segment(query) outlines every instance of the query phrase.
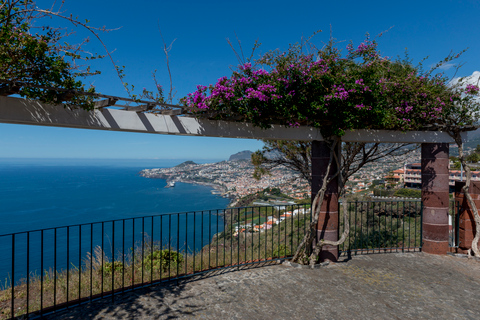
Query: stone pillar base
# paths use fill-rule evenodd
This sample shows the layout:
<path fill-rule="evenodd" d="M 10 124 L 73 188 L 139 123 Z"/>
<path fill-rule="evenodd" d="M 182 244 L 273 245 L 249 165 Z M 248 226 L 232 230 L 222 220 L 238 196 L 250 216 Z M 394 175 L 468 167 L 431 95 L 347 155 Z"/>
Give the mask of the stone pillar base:
<path fill-rule="evenodd" d="M 439 241 L 439 242 L 428 240 L 423 240 L 422 247 L 422 252 L 433 254 L 443 255 L 447 254 L 448 251 L 449 253 L 449 245 L 448 241 Z"/>

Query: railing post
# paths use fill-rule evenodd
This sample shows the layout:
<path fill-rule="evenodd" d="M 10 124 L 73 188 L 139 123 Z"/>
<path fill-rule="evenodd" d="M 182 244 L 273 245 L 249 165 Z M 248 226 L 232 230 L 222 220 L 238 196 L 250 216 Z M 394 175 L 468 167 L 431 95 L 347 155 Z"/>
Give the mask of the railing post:
<path fill-rule="evenodd" d="M 427 253 L 436 254 L 446 254 L 449 249 L 448 238 L 449 240 L 449 226 L 448 221 L 449 199 L 449 147 L 448 143 L 422 143 L 421 147 L 422 197 L 423 206 L 422 233 L 422 251 Z"/>
<path fill-rule="evenodd" d="M 338 183 L 337 177 L 328 184 L 320 211 L 317 227 L 317 240 L 322 239 L 337 241 L 339 236 Z M 330 155 L 330 148 L 326 142 L 322 141 L 312 141 L 312 181 L 311 196 L 312 202 L 320 189 L 328 166 Z M 339 252 L 338 246 L 331 246 L 327 245 L 322 248 L 319 257 L 320 261 L 328 260 L 333 262 L 337 261 Z M 337 169 L 335 159 L 331 166 L 329 176 L 333 176 Z M 339 150 L 338 145 L 335 151 L 339 155 Z"/>

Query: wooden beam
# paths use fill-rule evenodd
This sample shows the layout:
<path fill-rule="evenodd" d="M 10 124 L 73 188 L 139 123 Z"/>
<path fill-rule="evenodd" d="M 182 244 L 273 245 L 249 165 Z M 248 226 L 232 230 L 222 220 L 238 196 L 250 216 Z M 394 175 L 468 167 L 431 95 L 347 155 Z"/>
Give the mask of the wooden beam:
<path fill-rule="evenodd" d="M 70 101 L 75 95 L 75 93 L 71 91 L 69 92 L 63 92 L 58 94 L 57 97 L 57 101 Z"/>
<path fill-rule="evenodd" d="M 412 131 L 406 132 L 382 130 L 357 130 L 353 131 L 347 131 L 345 135 L 342 138 L 343 141 L 354 142 L 371 142 L 394 143 L 445 143 L 454 143 L 453 139 L 446 132 L 436 131 Z M 465 132 L 464 137 L 464 141 L 466 141 L 467 134 Z"/>
<path fill-rule="evenodd" d="M 0 86 L 0 96 L 6 96 L 18 93 L 21 87 L 17 86 L 13 86 L 9 84 L 5 84 Z"/>
<path fill-rule="evenodd" d="M 161 111 L 161 114 L 164 115 L 171 115 L 169 116 L 179 115 L 183 114 L 183 110 L 179 109 L 173 109 L 171 110 L 165 110 Z"/>
<path fill-rule="evenodd" d="M 113 98 L 109 98 L 107 99 L 101 100 L 94 103 L 94 107 L 97 108 L 102 108 L 115 105 L 117 103 L 118 99 Z"/>
<path fill-rule="evenodd" d="M 174 116 L 149 113 L 140 113 L 128 111 L 104 108 L 91 111 L 86 111 L 82 109 L 72 109 L 18 98 L 6 97 L 0 97 L 0 123 L 7 123 L 48 126 L 132 132 L 179 135 L 257 139 L 294 140 L 304 141 L 323 140 L 319 130 L 311 127 L 303 127 L 293 128 L 276 125 L 266 130 L 256 127 L 249 123 L 205 120 L 184 116 Z M 454 143 L 452 138 L 444 132 L 424 131 L 402 132 L 379 130 L 358 130 L 347 132 L 341 140 L 351 142 L 427 143 Z M 463 139 L 467 139 L 466 133 Z"/>
<path fill-rule="evenodd" d="M 141 112 L 146 111 L 153 108 L 148 105 L 140 105 L 138 106 L 127 106 L 122 109 L 123 110 L 128 111 Z"/>
<path fill-rule="evenodd" d="M 92 111 L 86 111 L 82 109 L 72 109 L 18 98 L 0 97 L 0 123 L 9 123 L 33 125 L 63 127 L 130 132 L 136 132 L 177 135 L 261 139 L 302 140 L 322 140 L 319 130 L 310 127 L 292 128 L 286 128 L 282 126 L 275 126 L 267 130 L 263 130 L 248 123 L 240 123 L 220 121 L 213 121 L 188 117 L 181 117 L 148 113 L 140 113 L 128 111 L 103 108 Z"/>

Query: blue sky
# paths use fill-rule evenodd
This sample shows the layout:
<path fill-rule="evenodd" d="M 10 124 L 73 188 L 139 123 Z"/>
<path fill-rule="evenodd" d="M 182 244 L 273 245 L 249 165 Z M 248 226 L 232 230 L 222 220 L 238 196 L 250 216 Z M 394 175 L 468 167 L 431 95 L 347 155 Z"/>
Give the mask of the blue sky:
<path fill-rule="evenodd" d="M 126 81 L 140 89 L 145 87 L 153 90 L 152 71 L 157 70 L 157 79 L 166 88 L 169 84 L 159 27 L 167 43 L 176 39 L 170 52 L 171 67 L 177 99 L 195 90 L 196 85 L 214 83 L 219 77 L 231 74 L 230 67 L 237 64 L 236 58 L 226 39 L 234 40 L 237 33 L 245 53 L 249 53 L 256 38 L 262 45 L 255 56 L 277 48 L 282 49 L 319 29 L 324 30 L 314 38 L 316 45 L 328 41 L 331 27 L 333 36 L 340 41 L 345 40 L 339 47 L 345 47 L 350 39 L 359 45 L 367 31 L 374 36 L 385 30 L 391 29 L 379 39 L 379 48 L 385 56 L 403 55 L 406 47 L 410 57 L 417 62 L 429 55 L 426 66 L 432 65 L 453 51 L 457 52 L 470 47 L 458 62 L 464 63 L 457 76 L 467 76 L 480 69 L 480 27 L 477 22 L 480 11 L 480 1 L 305 1 L 154 1 L 115 1 L 67 0 L 63 10 L 82 19 L 90 19 L 90 25 L 121 29 L 101 35 L 117 64 L 126 66 Z M 252 151 L 261 148 L 262 143 L 254 140 L 170 136 L 0 124 L 0 157 L 83 158 L 109 158 L 224 159 L 233 153 L 247 149 Z M 87 80 L 95 85 L 98 91 L 106 94 L 127 96 L 110 62 L 106 60 L 94 66 L 103 71 L 101 75 Z M 99 43 L 93 38 L 90 44 L 91 51 L 102 53 Z M 48 7 L 53 1 L 38 1 L 39 6 Z M 85 35 L 82 30 L 77 30 L 80 37 Z M 453 68 L 445 71 L 451 73 Z"/>

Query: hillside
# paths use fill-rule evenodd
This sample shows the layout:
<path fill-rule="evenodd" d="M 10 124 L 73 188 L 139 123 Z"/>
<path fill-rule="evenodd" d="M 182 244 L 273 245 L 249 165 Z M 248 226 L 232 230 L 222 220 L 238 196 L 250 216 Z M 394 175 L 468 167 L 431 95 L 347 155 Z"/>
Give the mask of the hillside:
<path fill-rule="evenodd" d="M 186 161 L 174 167 L 180 167 L 178 168 L 184 167 L 188 165 L 195 165 L 197 164 L 193 161 Z"/>
<path fill-rule="evenodd" d="M 251 159 L 251 155 L 253 152 L 248 150 L 244 150 L 244 151 L 239 152 L 232 155 L 230 157 L 228 161 L 243 160 L 249 160 Z"/>

